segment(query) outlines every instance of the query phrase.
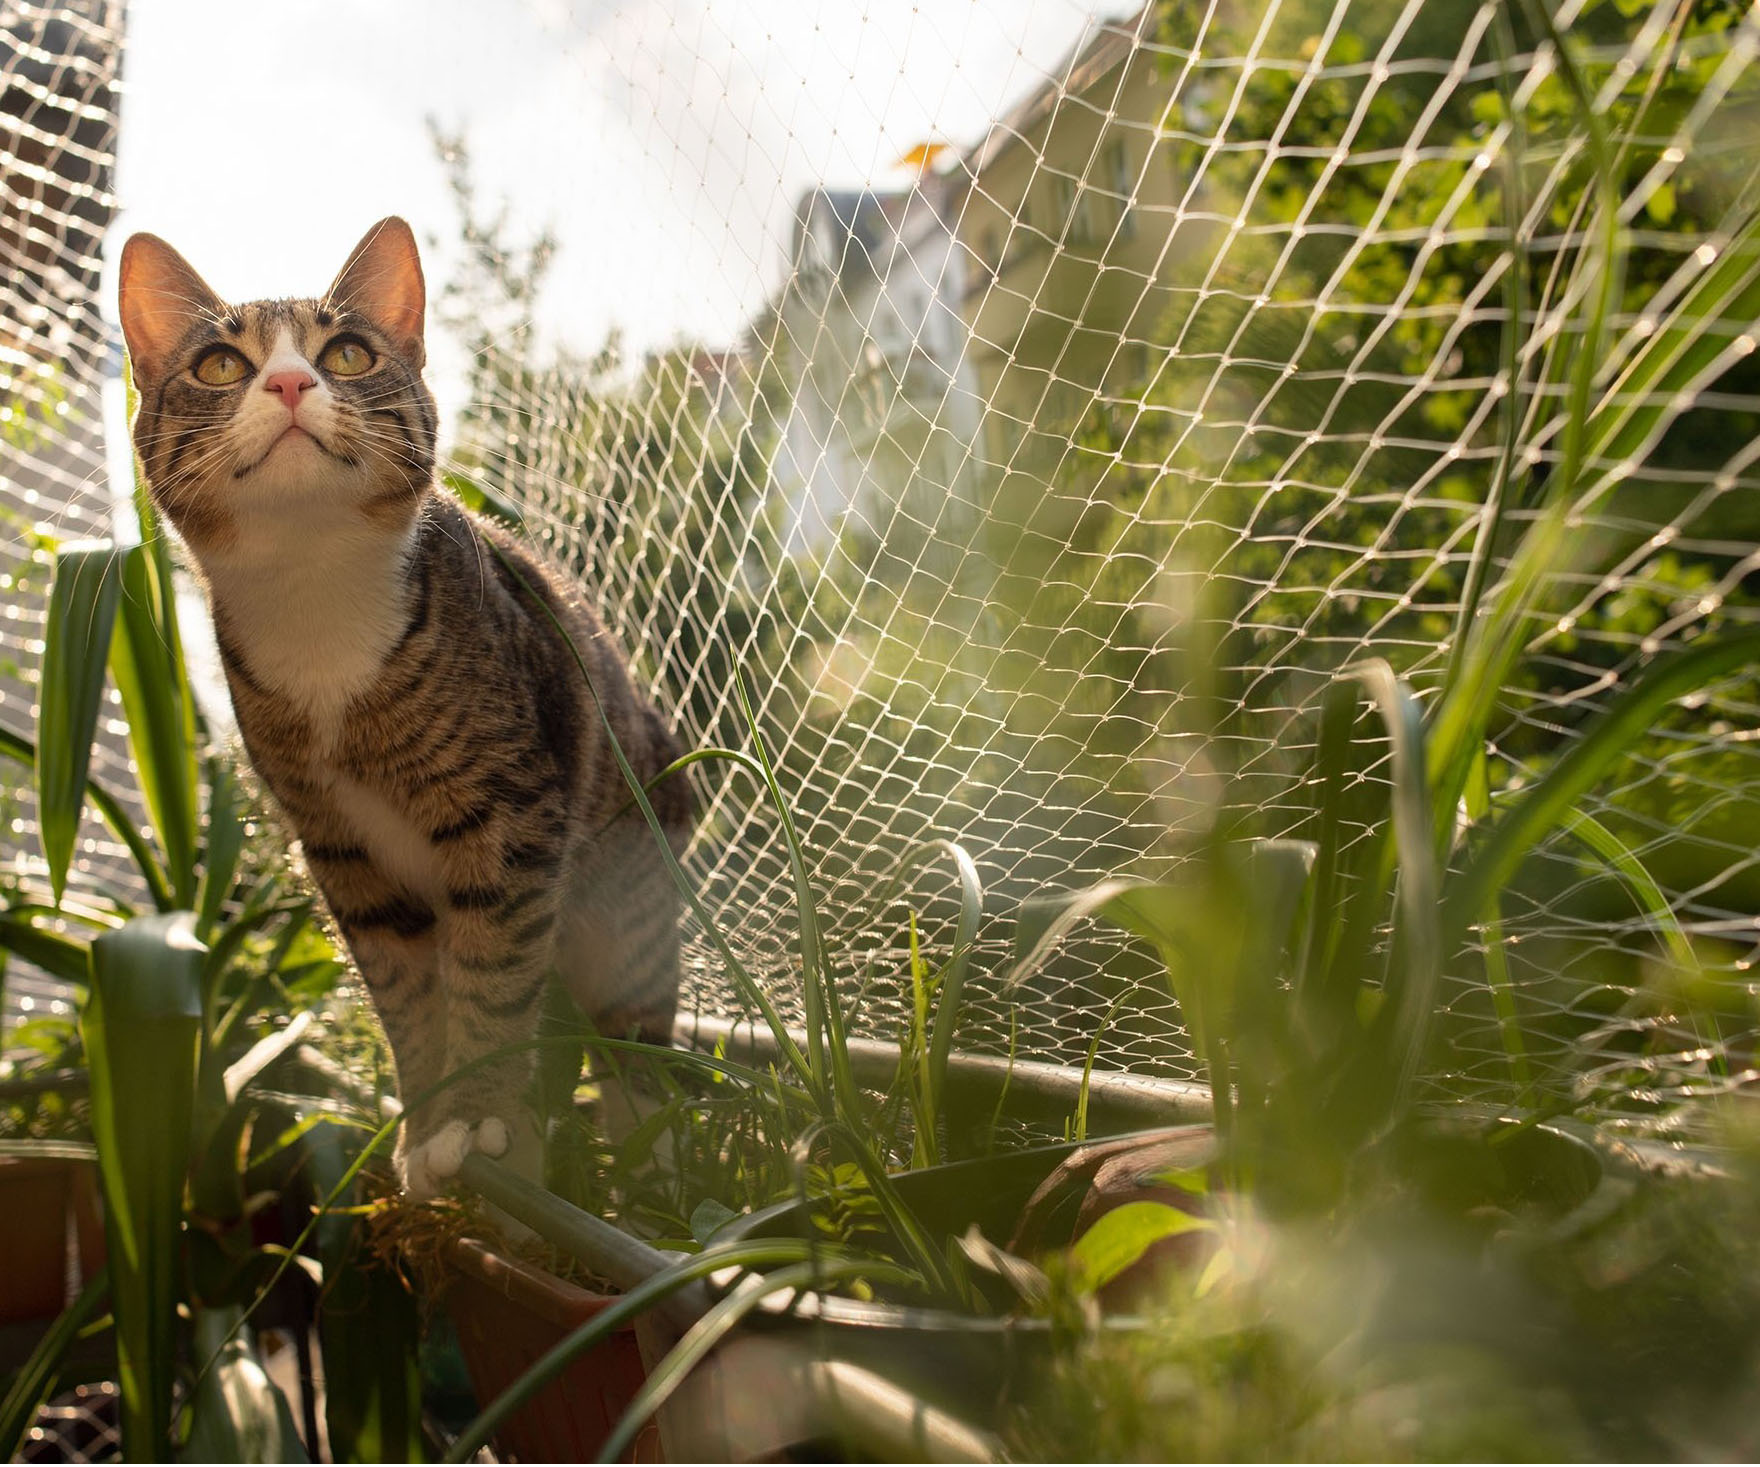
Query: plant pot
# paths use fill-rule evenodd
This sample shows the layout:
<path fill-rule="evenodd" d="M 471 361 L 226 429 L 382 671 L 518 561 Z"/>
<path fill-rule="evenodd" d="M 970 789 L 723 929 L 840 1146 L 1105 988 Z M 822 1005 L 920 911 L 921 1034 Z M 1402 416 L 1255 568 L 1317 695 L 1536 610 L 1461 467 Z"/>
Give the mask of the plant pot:
<path fill-rule="evenodd" d="M 48 1319 L 60 1314 L 82 1283 L 103 1265 L 104 1248 L 95 1165 L 87 1159 L 52 1157 L 0 1157 L 0 1302 L 0 1325 Z"/>
<path fill-rule="evenodd" d="M 749 1317 L 753 1329 L 812 1331 L 814 1352 L 877 1372 L 924 1401 L 981 1430 L 995 1430 L 1006 1401 L 1030 1395 L 1035 1377 L 1052 1357 L 1053 1325 L 1048 1319 L 1010 1315 L 1006 1293 L 997 1293 L 998 1313 L 980 1316 L 943 1308 L 815 1294 L 780 1299 Z M 1055 1173 L 1082 1174 L 1084 1153 L 1126 1161 L 1132 1140 L 1148 1150 L 1191 1150 L 1209 1128 L 1187 1126 L 1094 1143 L 1061 1144 L 894 1176 L 898 1195 L 936 1240 L 960 1236 L 975 1224 L 992 1243 L 1007 1244 L 1031 1209 L 1031 1231 L 1041 1245 L 1055 1246 L 1095 1219 L 1094 1192 L 1087 1187 L 1041 1188 Z M 1516 1202 L 1538 1201 L 1559 1230 L 1601 1210 L 1609 1193 L 1630 1185 L 1592 1141 L 1563 1128 L 1539 1125 L 1499 1147 L 1487 1184 Z M 794 1200 L 733 1220 L 717 1236 L 716 1242 L 767 1237 L 814 1237 L 810 1204 Z M 1448 1176 L 1420 1179 L 1425 1191 L 1459 1201 L 1459 1182 Z M 1143 1328 L 1135 1314 L 1108 1312 L 1102 1326 L 1112 1331 Z M 1458 1161 L 1457 1127 L 1443 1120 L 1432 1133 Z M 889 1236 L 863 1240 L 901 1262 L 905 1256 Z M 1115 1200 L 1128 1200 L 1128 1187 Z"/>
<path fill-rule="evenodd" d="M 504 1256 L 476 1239 L 457 1239 L 444 1255 L 453 1273 L 444 1297 L 479 1404 L 485 1407 L 574 1329 L 616 1301 L 616 1297 L 595 1293 L 565 1281 L 536 1266 Z M 521 1461 L 590 1462 L 645 1381 L 646 1368 L 633 1324 L 593 1349 L 578 1355 L 499 1430 L 498 1441 Z M 661 1462 L 659 1429 L 649 1423 L 637 1437 L 624 1461 Z"/>

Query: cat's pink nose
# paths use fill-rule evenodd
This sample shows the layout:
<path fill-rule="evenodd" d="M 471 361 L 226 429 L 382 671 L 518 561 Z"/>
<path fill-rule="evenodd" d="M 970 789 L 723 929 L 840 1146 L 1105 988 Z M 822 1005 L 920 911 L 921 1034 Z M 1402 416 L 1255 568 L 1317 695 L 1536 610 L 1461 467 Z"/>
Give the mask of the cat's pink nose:
<path fill-rule="evenodd" d="M 285 406 L 292 410 L 297 410 L 303 392 L 317 385 L 315 377 L 305 370 L 293 369 L 276 372 L 265 379 L 264 390 L 280 396 Z"/>

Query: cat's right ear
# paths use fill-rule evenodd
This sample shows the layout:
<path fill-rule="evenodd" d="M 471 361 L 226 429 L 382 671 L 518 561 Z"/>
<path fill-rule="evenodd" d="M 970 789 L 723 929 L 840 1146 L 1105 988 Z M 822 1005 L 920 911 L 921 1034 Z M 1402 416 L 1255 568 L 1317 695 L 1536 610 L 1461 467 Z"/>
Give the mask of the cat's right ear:
<path fill-rule="evenodd" d="M 222 302 L 177 251 L 153 234 L 141 233 L 133 235 L 124 246 L 120 263 L 119 314 L 136 381 L 157 380 L 162 374 L 168 354 L 182 341 L 196 318 L 216 316 L 225 310 Z"/>
<path fill-rule="evenodd" d="M 425 285 L 415 238 L 407 223 L 393 215 L 374 225 L 357 245 L 327 294 L 328 302 L 359 311 L 394 340 L 400 352 L 418 368 L 425 363 L 424 335 Z"/>

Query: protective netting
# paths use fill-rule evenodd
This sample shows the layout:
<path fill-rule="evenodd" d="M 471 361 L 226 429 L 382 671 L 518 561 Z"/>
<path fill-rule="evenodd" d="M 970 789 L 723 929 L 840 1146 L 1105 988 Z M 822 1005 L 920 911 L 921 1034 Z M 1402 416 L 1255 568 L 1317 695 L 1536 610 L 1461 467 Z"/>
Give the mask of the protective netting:
<path fill-rule="evenodd" d="M 980 134 L 917 150 L 917 175 L 890 189 L 824 180 L 767 239 L 781 283 L 734 349 L 692 348 L 550 368 L 479 335 L 476 408 L 462 459 L 592 582 L 665 703 L 700 743 L 746 743 L 735 677 L 744 677 L 809 853 L 847 987 L 864 992 L 871 1031 L 898 1032 L 910 908 L 945 942 L 951 868 L 905 853 L 935 835 L 966 844 L 985 877 L 987 920 L 965 1045 L 1079 1063 L 1100 1027 L 1099 1064 L 1183 1076 L 1196 1070 L 1153 966 L 1112 934 L 1085 931 L 1024 989 L 1000 991 L 1014 904 L 1107 873 L 1175 868 L 1224 805 L 1260 835 L 1290 834 L 1312 806 L 1297 785 L 1324 677 L 1363 656 L 1386 656 L 1423 691 L 1439 682 L 1491 484 L 1513 471 L 1493 581 L 1560 459 L 1570 365 L 1596 304 L 1594 154 L 1584 113 L 1534 16 L 1487 3 L 1160 3 L 1129 15 L 1071 15 L 1074 51 Z M 1741 1079 L 1754 1022 L 1753 685 L 1746 677 L 1672 711 L 1586 806 L 1654 875 L 1704 971 L 1697 996 L 1722 1015 L 1717 1036 L 1675 1027 L 1680 998 L 1654 912 L 1577 844 L 1550 845 L 1505 896 L 1500 943 L 1530 1065 L 1646 1106 Z M 1542 769 L 1660 651 L 1754 617 L 1752 301 L 1732 290 L 1704 307 L 1691 329 L 1717 360 L 1667 399 L 1654 431 L 1590 466 L 1579 534 L 1493 733 L 1499 786 Z M 1735 6 L 1567 4 L 1556 17 L 1600 113 L 1627 263 L 1611 305 L 1604 390 L 1648 408 L 1643 382 L 1612 384 L 1668 310 L 1728 250 L 1755 203 L 1755 27 Z M 636 8 L 610 35 L 558 23 L 584 74 L 684 80 L 635 126 L 664 210 L 705 187 L 691 135 L 724 136 L 739 85 L 696 86 L 727 73 L 733 6 Z M 693 861 L 734 939 L 788 998 L 794 895 L 775 821 L 740 776 L 699 768 L 708 813 Z M 1510 1072 L 1481 957 L 1465 956 L 1450 993 L 1449 1068 L 1456 1090 L 1494 1092 Z M 714 1011 L 732 1001 L 705 947 L 696 999 Z M 961 41 L 926 17 L 907 42 L 912 56 Z M 718 163 L 764 180 L 772 160 L 757 150 Z M 905 858 L 908 895 L 887 904 L 889 872 Z"/>
<path fill-rule="evenodd" d="M 808 852 L 833 958 L 865 1032 L 893 1036 L 902 1021 L 911 912 L 932 951 L 949 938 L 951 866 L 922 842 L 955 838 L 979 863 L 987 906 L 961 1045 L 1079 1064 L 1097 1038 L 1099 1066 L 1186 1077 L 1197 1070 L 1151 960 L 1106 930 L 1081 930 L 1025 986 L 1003 991 L 1013 910 L 1023 899 L 1120 871 L 1175 871 L 1223 809 L 1266 837 L 1300 830 L 1317 692 L 1336 668 L 1385 656 L 1424 693 L 1441 679 L 1493 485 L 1508 484 L 1493 583 L 1564 456 L 1571 367 L 1602 299 L 1601 210 L 1616 211 L 1625 266 L 1606 300 L 1605 365 L 1594 389 L 1621 428 L 1592 441 L 1571 543 L 1492 731 L 1497 786 L 1533 777 L 1660 654 L 1756 617 L 1754 208 L 1759 197 L 1754 19 L 1725 0 L 1596 0 L 1546 11 L 1452 0 L 1262 0 L 1095 11 L 1053 0 L 1073 49 L 985 128 L 928 142 L 884 186 L 833 176 L 800 191 L 792 144 L 806 69 L 876 65 L 835 51 L 813 7 L 660 0 L 599 13 L 541 12 L 579 68 L 583 119 L 617 79 L 646 183 L 606 211 L 652 210 L 687 234 L 734 205 L 769 222 L 724 234 L 723 274 L 775 283 L 738 338 L 561 360 L 541 347 L 543 240 L 523 273 L 493 228 L 467 234 L 475 270 L 444 303 L 473 351 L 472 393 L 454 458 L 589 583 L 662 703 L 697 744 L 748 745 L 742 678 Z M 1745 676 L 1675 705 L 1583 806 L 1653 877 L 1668 905 L 1656 911 L 1578 842 L 1549 844 L 1504 895 L 1495 947 L 1535 1071 L 1648 1111 L 1750 1077 L 1760 876 L 1754 860 L 1756 688 Z M 695 767 L 705 817 L 689 861 L 732 941 L 794 1012 L 795 896 L 774 814 L 727 764 Z M 1482 950 L 1459 959 L 1449 993 L 1448 1072 L 1457 1091 L 1495 1093 L 1510 1071 Z M 80 117 L 108 117 L 82 36 L 116 45 L 93 9 L 13 7 L 30 53 L 91 84 Z M 7 393 L 45 394 L 43 364 L 76 396 L 97 341 L 64 311 L 21 346 Z M 925 7 L 896 56 L 900 90 L 961 51 L 972 24 Z M 96 204 L 108 153 L 65 126 L 31 180 L 77 161 Z M 81 438 L 33 471 L 75 507 L 97 450 Z M 735 1010 L 733 993 L 697 933 L 689 1001 L 709 1013 Z M 558 196 L 604 189 L 586 146 L 551 150 Z M 1681 301 L 1692 372 L 1645 375 L 1646 342 L 1675 342 Z M 89 261 L 79 206 L 41 197 L 70 259 Z M 36 602 L 12 594 L 5 631 L 14 657 L 32 645 Z M 626 289 L 697 301 L 717 282 L 651 275 Z M 9 321 L 50 289 L 10 256 Z M 1545 29 L 1562 33 L 1601 127 L 1598 137 Z M 9 90 L 7 126 L 49 135 Z M 1686 983 L 1713 1029 L 1678 1022 Z"/>
<path fill-rule="evenodd" d="M 49 4 L 0 0 L 0 724 L 28 736 L 35 724 L 34 690 L 53 541 L 110 535 L 113 509 L 106 459 L 104 381 L 117 378 L 114 348 L 98 307 L 103 244 L 111 219 L 123 18 L 121 0 L 86 0 Z M 36 846 L 29 783 L 10 762 L 0 778 L 0 892 L 31 872 Z M 126 869 L 125 853 L 95 820 L 81 832 L 81 875 L 87 886 L 113 879 Z M 127 790 L 125 731 L 114 710 L 103 721 L 92 769 Z M 62 1002 L 56 989 L 15 963 L 5 983 L 8 1014 Z"/>

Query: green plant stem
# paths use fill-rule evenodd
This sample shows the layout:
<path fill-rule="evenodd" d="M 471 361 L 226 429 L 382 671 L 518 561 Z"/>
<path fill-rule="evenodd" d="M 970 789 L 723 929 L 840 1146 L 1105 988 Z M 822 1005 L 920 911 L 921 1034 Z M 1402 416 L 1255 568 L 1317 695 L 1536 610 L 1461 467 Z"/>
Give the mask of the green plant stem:
<path fill-rule="evenodd" d="M 1521 861 L 1540 839 L 1563 823 L 1571 809 L 1609 767 L 1628 752 L 1669 705 L 1719 679 L 1751 668 L 1760 657 L 1760 629 L 1748 628 L 1697 642 L 1659 663 L 1620 696 L 1599 720 L 1501 815 L 1492 834 L 1448 894 L 1443 913 L 1444 942 L 1452 951 L 1491 895 L 1510 880 Z"/>
<path fill-rule="evenodd" d="M 1618 193 L 1604 123 L 1581 71 L 1544 0 L 1522 0 L 1536 31 L 1550 42 L 1562 76 L 1582 115 L 1598 200 L 1591 269 L 1595 296 L 1589 307 L 1582 340 L 1571 362 L 1559 466 L 1548 487 L 1548 505 L 1518 547 L 1492 610 L 1460 652 L 1456 678 L 1438 704 L 1431 725 L 1433 805 L 1437 827 L 1449 828 L 1475 752 L 1483 746 L 1486 727 L 1524 640 L 1529 618 L 1538 607 L 1561 566 L 1571 562 L 1570 535 L 1590 428 L 1590 401 L 1596 377 L 1603 367 L 1601 342 L 1619 297 L 1623 277 Z"/>
<path fill-rule="evenodd" d="M 1486 979 L 1497 1020 L 1500 1038 L 1518 1100 L 1523 1108 L 1535 1105 L 1531 1071 L 1525 1049 L 1504 940 L 1500 898 L 1494 890 L 1479 920 L 1483 932 Z M 1491 804 L 1486 756 L 1482 753 L 1475 762 L 1464 795 L 1468 818 L 1476 822 L 1486 817 Z"/>
<path fill-rule="evenodd" d="M 857 1112 L 856 1093 L 843 1038 L 843 1018 L 834 980 L 824 960 L 810 878 L 787 804 L 783 797 L 742 676 L 736 673 L 736 689 L 771 801 L 781 823 L 795 886 L 809 1063 L 816 1078 L 826 1075 L 828 1047 L 831 1083 L 826 1098 L 836 1097 L 853 1117 Z"/>
<path fill-rule="evenodd" d="M 1526 130 L 1524 120 L 1515 105 L 1508 72 L 1516 47 L 1508 10 L 1500 6 L 1494 18 L 1493 33 L 1499 60 L 1497 75 L 1511 137 L 1503 152 L 1504 194 L 1503 203 L 1509 263 L 1503 280 L 1505 318 L 1500 340 L 1501 374 L 1505 387 L 1502 432 L 1497 463 L 1479 523 L 1464 582 L 1443 683 L 1444 690 L 1455 685 L 1460 677 L 1470 636 L 1500 536 L 1505 508 L 1516 465 L 1522 425 L 1522 366 L 1520 357 L 1521 321 L 1527 293 L 1527 249 L 1520 232 L 1526 206 L 1521 174 Z"/>

